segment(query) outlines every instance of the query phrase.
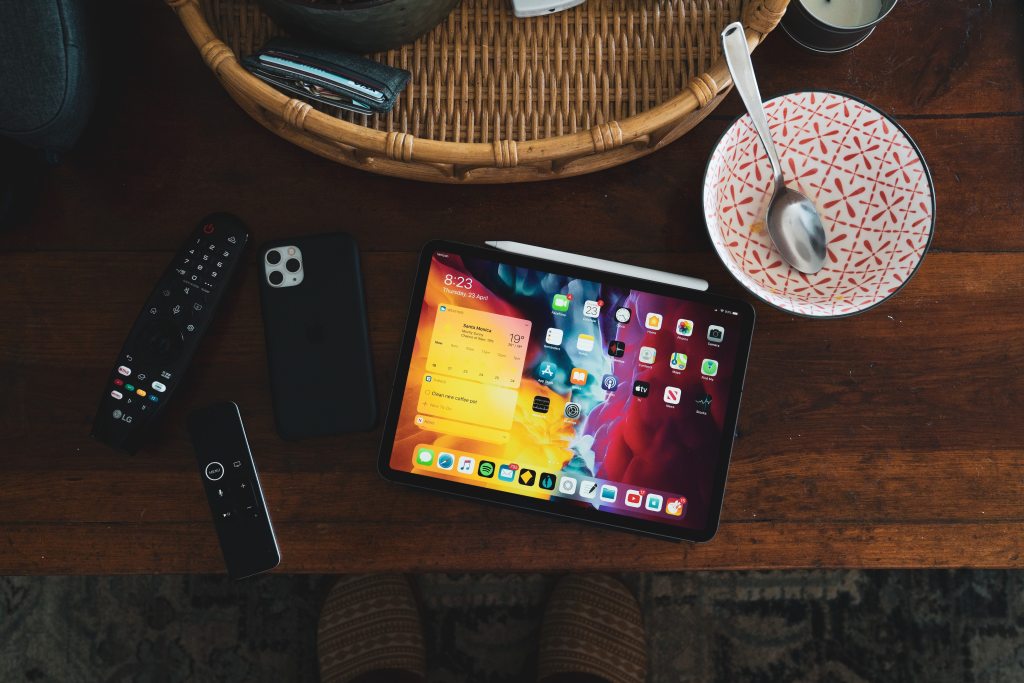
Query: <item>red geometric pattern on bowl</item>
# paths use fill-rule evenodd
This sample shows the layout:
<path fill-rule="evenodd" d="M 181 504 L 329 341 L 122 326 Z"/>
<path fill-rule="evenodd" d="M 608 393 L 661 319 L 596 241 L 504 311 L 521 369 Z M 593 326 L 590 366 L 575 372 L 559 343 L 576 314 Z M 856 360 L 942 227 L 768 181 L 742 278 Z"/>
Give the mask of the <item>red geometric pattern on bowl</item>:
<path fill-rule="evenodd" d="M 732 275 L 757 297 L 788 312 L 815 317 L 836 317 L 856 313 L 876 305 L 898 291 L 916 271 L 930 243 L 934 220 L 933 191 L 927 169 L 918 151 L 902 129 L 881 112 L 857 100 L 829 92 L 802 92 L 781 96 L 765 103 L 767 117 L 788 185 L 812 199 L 821 214 L 829 243 L 825 267 L 816 274 L 803 274 L 787 264 L 775 250 L 763 222 L 773 185 L 768 158 L 746 114 L 734 123 L 719 142 L 708 165 L 703 191 L 705 218 L 713 245 Z"/>

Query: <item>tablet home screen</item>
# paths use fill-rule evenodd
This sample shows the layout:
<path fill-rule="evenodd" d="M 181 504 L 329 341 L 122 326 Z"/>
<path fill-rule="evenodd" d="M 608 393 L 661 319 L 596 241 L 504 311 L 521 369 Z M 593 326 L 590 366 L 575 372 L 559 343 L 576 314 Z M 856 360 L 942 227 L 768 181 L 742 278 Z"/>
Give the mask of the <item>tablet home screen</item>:
<path fill-rule="evenodd" d="M 715 474 L 720 461 L 724 426 L 741 334 L 739 314 L 722 308 L 477 258 L 435 252 L 432 257 L 390 462 L 392 469 L 540 499 L 558 499 L 611 512 L 691 528 L 704 528 L 713 512 Z"/>

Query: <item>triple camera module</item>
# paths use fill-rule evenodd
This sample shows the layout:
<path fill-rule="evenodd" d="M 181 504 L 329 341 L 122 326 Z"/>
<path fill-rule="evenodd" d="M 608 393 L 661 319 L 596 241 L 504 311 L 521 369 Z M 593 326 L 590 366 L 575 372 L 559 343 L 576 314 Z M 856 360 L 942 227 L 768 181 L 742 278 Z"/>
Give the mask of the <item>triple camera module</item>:
<path fill-rule="evenodd" d="M 281 288 L 296 286 L 303 281 L 304 275 L 301 249 L 294 246 L 283 246 L 269 249 L 266 253 L 264 262 L 265 276 L 272 287 Z"/>

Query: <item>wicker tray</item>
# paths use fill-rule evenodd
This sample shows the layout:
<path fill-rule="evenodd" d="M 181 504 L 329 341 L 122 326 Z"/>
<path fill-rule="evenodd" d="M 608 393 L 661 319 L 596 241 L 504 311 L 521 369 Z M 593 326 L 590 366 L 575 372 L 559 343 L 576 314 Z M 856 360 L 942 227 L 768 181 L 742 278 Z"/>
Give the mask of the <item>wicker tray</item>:
<path fill-rule="evenodd" d="M 428 181 L 456 183 L 493 183 L 544 180 L 597 171 L 641 157 L 682 136 L 710 113 L 732 85 L 719 46 L 721 30 L 742 16 L 751 50 L 777 25 L 789 0 L 591 0 L 568 12 L 523 21 L 512 16 L 508 0 L 464 0 L 446 21 L 414 43 L 371 57 L 412 71 L 413 79 L 389 115 L 334 114 L 281 93 L 248 74 L 237 60 L 280 31 L 252 0 L 169 0 L 202 56 L 235 101 L 266 128 L 311 151 L 344 164 L 384 174 Z"/>

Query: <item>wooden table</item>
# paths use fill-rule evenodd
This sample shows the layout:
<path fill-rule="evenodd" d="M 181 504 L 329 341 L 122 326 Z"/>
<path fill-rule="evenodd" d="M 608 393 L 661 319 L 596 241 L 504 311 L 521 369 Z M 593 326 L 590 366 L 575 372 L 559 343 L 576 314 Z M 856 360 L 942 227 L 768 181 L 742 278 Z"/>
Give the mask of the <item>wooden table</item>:
<path fill-rule="evenodd" d="M 740 109 L 735 94 L 693 133 L 649 158 L 600 174 L 550 183 L 487 187 L 429 185 L 369 175 L 322 160 L 272 135 L 248 118 L 221 90 L 164 4 L 120 0 L 107 25 L 110 46 L 102 101 L 79 149 L 47 178 L 43 199 L 30 222 L 0 236 L 0 573 L 220 572 L 223 568 L 183 420 L 192 407 L 228 398 L 241 405 L 283 551 L 282 572 L 340 572 L 396 570 L 655 570 L 770 567 L 1024 567 L 1024 191 L 1024 8 L 1017 2 L 903 1 L 866 44 L 842 56 L 819 56 L 797 49 L 780 30 L 756 52 L 765 95 L 808 86 L 851 92 L 894 114 L 920 145 L 935 177 L 939 218 L 932 248 L 915 279 L 888 304 L 851 319 L 808 322 L 761 305 L 720 533 L 710 545 L 675 544 L 411 490 L 382 482 L 374 468 L 379 432 L 298 443 L 283 443 L 273 431 L 254 252 L 150 447 L 132 458 L 91 441 L 88 429 L 110 365 L 147 292 L 195 220 L 210 209 L 231 210 L 249 223 L 255 241 L 334 229 L 349 229 L 361 243 L 381 404 L 388 396 L 417 250 L 426 239 L 442 236 L 476 243 L 491 237 L 529 241 L 701 276 L 727 294 L 743 294 L 712 254 L 699 211 L 701 174 L 712 144 Z"/>

